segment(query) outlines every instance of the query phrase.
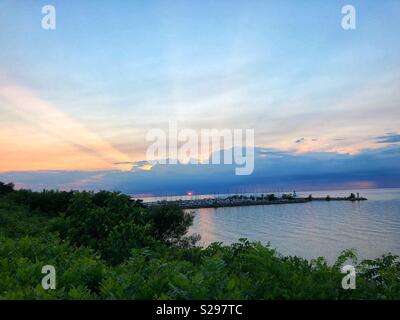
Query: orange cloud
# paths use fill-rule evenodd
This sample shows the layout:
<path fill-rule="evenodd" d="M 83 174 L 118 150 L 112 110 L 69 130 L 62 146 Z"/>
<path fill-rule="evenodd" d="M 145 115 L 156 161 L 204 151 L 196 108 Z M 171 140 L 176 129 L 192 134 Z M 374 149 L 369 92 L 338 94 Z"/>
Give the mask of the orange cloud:
<path fill-rule="evenodd" d="M 0 127 L 0 142 L 1 148 L 0 171 L 35 170 L 63 169 L 68 170 L 90 170 L 107 169 L 130 170 L 132 165 L 115 165 L 115 163 L 128 162 L 132 160 L 129 156 L 114 148 L 111 144 L 53 105 L 45 101 L 29 90 L 19 86 L 9 85 L 0 87 L 0 107 L 13 116 L 19 119 L 16 123 L 10 123 Z"/>

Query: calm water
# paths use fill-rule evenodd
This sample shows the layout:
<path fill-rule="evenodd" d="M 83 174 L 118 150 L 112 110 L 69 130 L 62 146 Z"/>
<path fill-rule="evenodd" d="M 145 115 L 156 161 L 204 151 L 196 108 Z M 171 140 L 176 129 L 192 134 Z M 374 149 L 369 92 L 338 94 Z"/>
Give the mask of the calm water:
<path fill-rule="evenodd" d="M 309 203 L 209 209 L 195 209 L 195 220 L 190 232 L 199 233 L 202 237 L 200 244 L 205 245 L 215 241 L 221 241 L 228 244 L 236 241 L 240 238 L 246 238 L 264 243 L 269 243 L 281 253 L 287 255 L 295 255 L 310 259 L 319 256 L 325 256 L 329 262 L 333 262 L 343 249 L 350 248 L 355 248 L 360 258 L 374 258 L 384 253 L 390 252 L 400 255 L 400 189 L 375 189 L 361 191 L 360 195 L 367 197 L 369 201 L 357 202 L 340 201 L 336 202 L 313 202 Z M 301 196 L 311 193 L 315 196 L 346 196 L 352 191 L 329 191 L 315 192 L 297 193 Z"/>

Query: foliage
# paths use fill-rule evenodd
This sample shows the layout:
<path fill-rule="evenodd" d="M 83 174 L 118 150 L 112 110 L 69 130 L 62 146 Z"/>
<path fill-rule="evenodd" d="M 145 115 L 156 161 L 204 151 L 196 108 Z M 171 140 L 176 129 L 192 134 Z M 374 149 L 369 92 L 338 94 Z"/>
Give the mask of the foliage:
<path fill-rule="evenodd" d="M 11 183 L 6 184 L 0 181 L 0 196 L 7 194 L 8 194 L 14 191 L 14 185 L 15 184 Z"/>
<path fill-rule="evenodd" d="M 68 207 L 64 214 L 52 221 L 52 230 L 58 231 L 62 239 L 67 239 L 76 245 L 89 247 L 99 252 L 103 258 L 112 263 L 120 263 L 129 256 L 130 249 L 144 247 L 151 244 L 156 241 L 150 235 L 149 226 L 145 224 L 144 213 L 144 209 L 138 206 L 136 202 L 131 202 L 128 197 L 119 193 L 106 193 L 104 191 L 96 194 L 86 192 L 74 193 L 71 199 Z"/>
<path fill-rule="evenodd" d="M 182 244 L 189 239 L 184 237 L 193 222 L 194 217 L 194 213 L 182 210 L 176 205 L 164 204 L 161 206 L 151 208 L 146 216 L 147 221 L 151 227 L 152 236 L 156 239 L 166 244 Z"/>
<path fill-rule="evenodd" d="M 100 289 L 100 284 L 104 276 L 106 268 L 99 258 L 91 250 L 84 248 L 76 248 L 53 237 L 44 238 L 25 237 L 17 239 L 0 238 L 0 265 L 1 269 L 0 278 L 0 299 L 91 299 L 95 298 Z M 56 290 L 44 290 L 41 285 L 41 280 L 44 275 L 41 272 L 43 265 L 53 265 L 56 269 Z"/>
<path fill-rule="evenodd" d="M 12 238 L 19 238 L 25 236 L 36 236 L 44 233 L 48 225 L 48 221 L 42 216 L 37 214 L 33 214 L 28 211 L 24 208 L 20 206 L 9 200 L 4 199 L 0 201 L 0 236 Z"/>
<path fill-rule="evenodd" d="M 22 205 L 27 206 L 31 210 L 36 210 L 43 214 L 50 216 L 56 216 L 67 209 L 69 202 L 73 195 L 72 191 L 68 192 L 64 191 L 44 190 L 41 192 L 34 192 L 30 190 L 19 190 L 8 194 L 7 198 L 16 203 Z"/>
<path fill-rule="evenodd" d="M 156 208 L 146 208 L 122 194 L 103 191 L 97 193 L 46 191 L 39 193 L 24 190 L 7 192 L 0 197 L 0 299 L 400 299 L 400 258 L 389 253 L 376 259 L 358 262 L 354 250 L 345 250 L 333 265 L 329 265 L 322 257 L 311 261 L 296 257 L 284 257 L 269 246 L 243 239 L 232 245 L 214 243 L 205 248 L 195 246 L 197 236 L 185 236 L 193 220 L 193 213 L 183 211 L 179 207 L 166 205 Z M 350 261 L 357 271 L 357 290 L 343 290 L 341 286 L 343 275 L 340 268 Z M 57 290 L 44 290 L 41 285 L 42 275 L 41 268 L 45 265 L 54 265 L 57 273 Z"/>

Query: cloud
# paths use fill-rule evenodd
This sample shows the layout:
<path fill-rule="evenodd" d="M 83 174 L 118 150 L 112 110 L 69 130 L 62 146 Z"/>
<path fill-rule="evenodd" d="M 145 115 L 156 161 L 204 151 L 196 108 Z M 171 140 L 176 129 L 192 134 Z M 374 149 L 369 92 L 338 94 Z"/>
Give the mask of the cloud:
<path fill-rule="evenodd" d="M 0 181 L 9 182 L 14 182 L 18 185 L 39 190 L 46 188 L 93 190 L 117 190 L 129 194 L 151 194 L 155 195 L 176 194 L 185 194 L 189 189 L 197 194 L 202 193 L 251 192 L 255 191 L 264 192 L 272 192 L 278 190 L 312 190 L 378 187 L 400 187 L 400 146 L 392 145 L 380 148 L 366 149 L 357 154 L 342 154 L 334 152 L 309 152 L 300 154 L 268 148 L 257 148 L 255 155 L 255 169 L 253 174 L 248 176 L 235 176 L 235 164 L 225 165 L 155 165 L 149 171 L 142 167 L 137 170 L 123 172 L 118 170 L 95 171 L 91 172 L 75 171 L 10 172 L 6 173 L 0 173 Z"/>
<path fill-rule="evenodd" d="M 389 133 L 384 136 L 380 136 L 375 138 L 377 143 L 395 143 L 400 142 L 400 134 L 394 133 Z"/>
<path fill-rule="evenodd" d="M 118 150 L 98 133 L 93 131 L 63 111 L 55 105 L 44 100 L 34 92 L 24 87 L 16 85 L 0 85 L 0 102 L 1 106 L 6 112 L 11 113 L 24 121 L 35 134 L 41 133 L 45 137 L 40 139 L 35 139 L 30 135 L 26 134 L 21 141 L 16 141 L 11 139 L 13 145 L 20 145 L 27 144 L 26 149 L 32 148 L 34 154 L 39 158 L 42 150 L 38 148 L 45 146 L 52 148 L 59 147 L 60 143 L 75 149 L 72 155 L 69 149 L 65 149 L 63 156 L 66 157 L 76 156 L 75 161 L 71 161 L 74 165 L 82 156 L 90 158 L 89 165 L 96 168 L 115 168 L 113 164 L 117 162 L 121 163 L 117 169 L 124 170 L 130 170 L 130 166 L 120 165 L 124 162 L 129 162 L 131 158 L 124 153 Z M 10 159 L 6 164 L 2 165 L 0 160 L 0 170 L 5 170 L 1 167 L 7 167 L 13 164 Z M 15 153 L 14 149 L 7 150 L 6 148 L 2 152 L 10 154 Z M 47 163 L 46 155 L 39 160 L 43 163 Z M 58 143 L 53 143 L 54 139 Z M 30 141 L 29 145 L 25 141 Z M 24 126 L 24 130 L 28 129 Z"/>

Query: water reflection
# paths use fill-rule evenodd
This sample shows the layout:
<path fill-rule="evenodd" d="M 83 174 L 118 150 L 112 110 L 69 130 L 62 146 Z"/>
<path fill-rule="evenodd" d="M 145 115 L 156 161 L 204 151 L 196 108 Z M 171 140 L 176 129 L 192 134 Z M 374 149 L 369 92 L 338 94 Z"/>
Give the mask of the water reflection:
<path fill-rule="evenodd" d="M 198 233 L 202 236 L 201 244 L 206 245 L 215 241 L 221 241 L 227 243 L 232 243 L 243 237 L 265 243 L 269 242 L 283 254 L 288 255 L 298 255 L 309 259 L 319 256 L 326 256 L 331 263 L 339 255 L 342 250 L 349 248 L 355 248 L 361 258 L 372 258 L 390 251 L 396 254 L 400 254 L 400 189 L 391 189 L 389 193 L 385 190 L 372 190 L 362 193 L 370 199 L 364 202 L 313 202 L 302 204 L 276 205 L 228 208 L 206 209 L 195 210 L 196 214 L 194 224 L 190 231 Z"/>

